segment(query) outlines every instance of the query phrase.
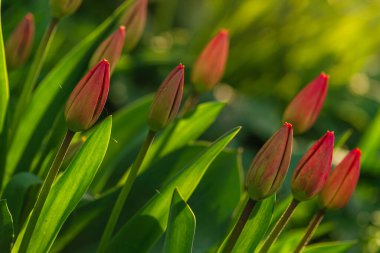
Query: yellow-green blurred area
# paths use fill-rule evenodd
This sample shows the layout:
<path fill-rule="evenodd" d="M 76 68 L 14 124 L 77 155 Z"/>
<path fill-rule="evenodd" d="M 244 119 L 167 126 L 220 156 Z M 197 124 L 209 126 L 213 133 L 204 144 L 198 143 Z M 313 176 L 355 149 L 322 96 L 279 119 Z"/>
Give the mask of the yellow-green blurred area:
<path fill-rule="evenodd" d="M 215 99 L 230 102 L 217 122 L 202 139 L 214 139 L 231 127 L 240 125 L 244 128 L 234 145 L 245 147 L 245 170 L 252 156 L 272 133 L 281 125 L 282 114 L 287 104 L 298 91 L 322 71 L 330 76 L 330 85 L 326 101 L 318 121 L 308 133 L 296 137 L 291 172 L 297 161 L 312 141 L 316 140 L 327 130 L 334 130 L 337 142 L 348 130 L 352 133 L 344 146 L 346 150 L 359 146 L 363 152 L 363 168 L 358 188 L 349 205 L 344 210 L 329 213 L 325 220 L 326 224 L 333 224 L 333 228 L 316 241 L 353 240 L 358 239 L 358 243 L 352 252 L 380 252 L 380 117 L 377 113 L 380 100 L 380 0 L 326 0 L 322 1 L 294 0 L 284 1 L 270 0 L 150 0 L 148 22 L 141 42 L 132 53 L 123 55 L 112 79 L 109 110 L 114 111 L 144 94 L 155 91 L 169 70 L 180 62 L 186 65 L 186 86 L 190 86 L 189 74 L 194 60 L 207 42 L 220 28 L 228 28 L 231 37 L 230 52 L 226 72 L 221 84 L 212 92 L 201 97 L 202 101 Z M 63 20 L 59 26 L 52 50 L 42 73 L 47 72 L 58 60 L 108 16 L 122 1 L 118 0 L 85 0 L 76 14 Z M 3 5 L 3 22 L 5 38 L 27 11 L 33 12 L 36 18 L 37 42 L 40 38 L 49 20 L 48 0 L 4 0 Z M 301 208 L 290 227 L 304 227 L 311 215 L 310 208 Z M 282 199 L 289 191 L 288 180 L 278 198 Z M 16 82 L 23 79 L 15 73 L 9 77 Z M 337 150 L 335 160 L 340 160 L 342 150 Z M 317 205 L 312 203 L 312 209 Z"/>

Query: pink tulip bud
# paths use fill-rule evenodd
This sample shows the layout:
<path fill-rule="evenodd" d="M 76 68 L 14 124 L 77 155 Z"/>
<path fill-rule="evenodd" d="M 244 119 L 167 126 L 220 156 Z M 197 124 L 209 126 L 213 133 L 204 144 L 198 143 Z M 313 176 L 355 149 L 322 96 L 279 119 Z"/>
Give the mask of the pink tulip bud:
<path fill-rule="evenodd" d="M 50 4 L 51 8 L 52 16 L 58 19 L 59 19 L 72 14 L 78 9 L 82 2 L 82 0 L 50 0 Z"/>
<path fill-rule="evenodd" d="M 87 130 L 95 124 L 101 113 L 105 105 L 108 96 L 110 77 L 110 72 L 108 60 L 103 60 L 99 63 L 84 76 L 74 89 L 69 98 L 66 104 L 65 111 L 64 111 L 67 124 L 68 127 L 71 131 L 76 132 Z"/>
<path fill-rule="evenodd" d="M 359 178 L 360 170 L 360 163 L 361 151 L 357 148 L 349 153 L 335 168 L 329 177 L 325 186 L 322 191 L 320 195 L 320 201 L 323 207 L 330 209 L 338 209 L 344 207 L 348 202 L 355 189 L 357 182 Z"/>
<path fill-rule="evenodd" d="M 229 46 L 229 37 L 227 29 L 222 29 L 207 45 L 202 52 L 196 61 L 193 67 L 191 78 L 193 84 L 196 90 L 201 93 L 211 90 L 221 79 L 224 73 L 228 54 Z"/>
<path fill-rule="evenodd" d="M 119 29 L 109 36 L 97 49 L 93 55 L 90 61 L 90 67 L 94 66 L 96 64 L 103 59 L 107 59 L 109 61 L 110 65 L 111 72 L 113 71 L 120 57 L 123 47 L 123 45 L 125 37 L 125 27 L 120 25 Z"/>
<path fill-rule="evenodd" d="M 6 43 L 5 48 L 6 52 L 7 63 L 10 68 L 15 68 L 25 63 L 29 56 L 33 45 L 35 31 L 34 18 L 32 13 L 28 13 L 18 25 L 12 33 Z"/>
<path fill-rule="evenodd" d="M 251 199 L 258 200 L 266 198 L 279 190 L 284 180 L 289 167 L 291 157 L 292 149 L 293 132 L 291 124 L 285 123 L 264 145 L 259 151 L 255 157 L 248 172 L 246 182 L 246 186 Z"/>
<path fill-rule="evenodd" d="M 295 97 L 288 106 L 285 111 L 284 116 L 284 120 L 292 123 L 294 127 L 295 132 L 302 133 L 306 131 L 312 127 L 318 117 L 325 99 L 328 87 L 328 81 L 329 77 L 322 72 L 319 76 L 303 88 Z"/>
<path fill-rule="evenodd" d="M 163 82 L 160 87 L 154 98 L 149 114 L 148 118 L 148 122 L 149 126 L 152 131 L 158 131 L 163 128 L 175 118 L 178 112 L 182 98 L 183 89 L 184 83 L 184 66 L 180 64 L 172 70 Z"/>
<path fill-rule="evenodd" d="M 133 6 L 130 7 L 121 18 L 120 24 L 126 27 L 125 42 L 125 47 L 127 51 L 131 51 L 135 47 L 139 41 L 143 33 L 145 27 L 147 15 L 147 0 L 136 0 Z"/>
<path fill-rule="evenodd" d="M 327 133 L 321 138 L 307 151 L 298 164 L 294 171 L 292 176 L 291 187 L 294 198 L 300 201 L 304 201 L 312 198 L 321 192 L 326 182 L 331 166 L 334 144 L 334 133 L 327 130 Z"/>

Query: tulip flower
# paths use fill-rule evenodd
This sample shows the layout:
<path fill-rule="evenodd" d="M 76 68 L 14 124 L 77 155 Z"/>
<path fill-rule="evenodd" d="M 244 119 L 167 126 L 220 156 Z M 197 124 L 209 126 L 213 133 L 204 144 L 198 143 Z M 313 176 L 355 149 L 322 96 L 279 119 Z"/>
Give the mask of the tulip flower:
<path fill-rule="evenodd" d="M 291 185 L 292 192 L 295 199 L 299 201 L 304 201 L 310 199 L 319 194 L 325 185 L 329 172 L 330 172 L 332 159 L 334 144 L 334 133 L 327 130 L 327 133 L 321 138 L 307 151 L 298 164 L 292 176 Z"/>
<path fill-rule="evenodd" d="M 103 60 L 87 73 L 74 89 L 69 98 L 66 104 L 65 110 L 64 112 L 68 128 L 73 132 L 77 132 L 86 130 L 93 126 L 99 117 L 105 105 L 108 96 L 110 77 L 110 70 L 108 60 Z"/>
<path fill-rule="evenodd" d="M 10 68 L 15 68 L 25 63 L 29 56 L 33 45 L 35 31 L 34 18 L 33 13 L 28 13 L 23 19 L 17 26 L 10 36 L 6 43 L 5 49 L 6 53 L 7 63 Z"/>
<path fill-rule="evenodd" d="M 145 27 L 147 15 L 147 0 L 137 0 L 134 5 L 129 8 L 122 17 L 120 21 L 120 24 L 126 27 L 125 42 L 125 47 L 127 51 L 131 51 L 135 47 L 139 41 L 143 33 Z"/>
<path fill-rule="evenodd" d="M 149 126 L 152 131 L 158 131 L 164 127 L 173 120 L 176 116 L 178 112 L 182 98 L 183 89 L 184 81 L 184 66 L 180 64 L 172 70 L 163 82 L 160 87 L 153 101 L 149 114 L 148 118 L 148 122 Z"/>
<path fill-rule="evenodd" d="M 109 61 L 110 65 L 111 73 L 115 67 L 120 57 L 123 47 L 124 40 L 125 36 L 125 28 L 124 26 L 120 26 L 118 30 L 116 31 L 105 40 L 97 49 L 93 55 L 90 61 L 90 67 L 94 66 L 96 64 L 103 59 L 107 59 Z"/>
<path fill-rule="evenodd" d="M 259 151 L 252 163 L 247 175 L 246 186 L 251 199 L 258 200 L 266 198 L 279 190 L 284 180 L 289 167 L 291 157 L 292 147 L 293 132 L 291 124 L 285 123 L 264 145 Z"/>
<path fill-rule="evenodd" d="M 78 9 L 82 2 L 82 0 L 50 0 L 50 4 L 51 8 L 52 16 L 58 19 L 59 19 L 72 14 L 73 13 Z"/>
<path fill-rule="evenodd" d="M 323 207 L 329 209 L 338 209 L 344 207 L 348 202 L 355 189 L 357 182 L 359 178 L 360 170 L 360 163 L 361 151 L 356 148 L 349 153 L 335 168 L 329 177 L 327 181 L 326 185 L 323 189 L 320 195 L 320 201 Z"/>
<path fill-rule="evenodd" d="M 329 77 L 322 72 L 319 76 L 307 85 L 299 92 L 288 106 L 285 111 L 284 116 L 284 120 L 292 123 L 294 128 L 295 132 L 302 133 L 306 131 L 312 127 L 318 117 L 325 99 L 327 91 L 328 85 L 328 81 Z"/>
<path fill-rule="evenodd" d="M 193 84 L 196 90 L 200 93 L 208 91 L 212 89 L 221 79 L 224 73 L 226 63 L 228 54 L 229 42 L 229 37 L 227 29 L 222 29 L 207 45 L 202 52 L 196 61 L 193 67 L 191 78 Z"/>

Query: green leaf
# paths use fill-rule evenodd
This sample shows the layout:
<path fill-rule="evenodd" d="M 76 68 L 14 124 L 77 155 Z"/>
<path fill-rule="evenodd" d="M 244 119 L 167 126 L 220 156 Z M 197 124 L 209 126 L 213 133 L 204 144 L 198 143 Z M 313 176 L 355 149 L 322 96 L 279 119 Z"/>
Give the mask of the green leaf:
<path fill-rule="evenodd" d="M 180 194 L 177 188 L 174 191 L 171 204 L 169 217 L 168 226 L 166 233 L 165 243 L 163 252 L 168 253 L 192 253 L 192 248 L 194 236 L 196 220 L 194 214 L 191 209 Z"/>
<path fill-rule="evenodd" d="M 9 90 L 8 77 L 6 64 L 6 60 L 4 46 L 2 29 L 1 18 L 1 0 L 0 1 L 0 133 L 2 133 L 5 122 L 9 98 Z"/>
<path fill-rule="evenodd" d="M 21 212 L 23 211 L 27 197 L 28 190 L 34 186 L 41 184 L 42 182 L 40 178 L 31 173 L 24 172 L 17 174 L 11 178 L 3 193 L 2 198 L 7 199 L 8 205 L 10 210 L 13 215 L 13 221 L 16 234 L 19 229 L 21 216 Z"/>
<path fill-rule="evenodd" d="M 67 218 L 77 205 L 85 193 L 94 177 L 104 157 L 110 138 L 112 123 L 112 118 L 110 116 L 100 124 L 88 139 L 63 174 L 57 180 L 50 191 L 34 230 L 31 240 L 33 243 L 29 245 L 28 252 L 48 252 L 63 224 Z M 17 239 L 13 252 L 17 252 L 22 236 L 20 235 Z"/>
<path fill-rule="evenodd" d="M 361 149 L 362 153 L 361 159 L 362 163 L 362 169 L 373 174 L 378 175 L 380 166 L 380 160 L 378 156 L 380 149 L 380 133 L 378 130 L 380 127 L 380 110 L 375 117 L 366 131 L 365 131 L 359 144 L 359 148 Z"/>
<path fill-rule="evenodd" d="M 264 236 L 269 227 L 273 212 L 275 201 L 275 195 L 272 196 L 261 201 L 256 202 L 255 206 L 237 241 L 234 247 L 233 252 L 254 252 L 257 246 L 261 240 Z M 229 234 L 219 249 L 218 252 L 222 252 L 222 251 L 229 236 Z"/>
<path fill-rule="evenodd" d="M 0 252 L 4 252 L 5 253 L 10 252 L 14 236 L 13 228 L 13 224 L 12 217 L 7 205 L 7 201 L 4 199 L 0 199 L 0 206 L 1 210 L 0 217 Z"/>
<path fill-rule="evenodd" d="M 321 243 L 313 244 L 305 248 L 304 253 L 321 253 L 319 252 L 328 253 L 342 253 L 347 252 L 350 248 L 358 242 L 355 241 L 338 241 L 340 242 L 335 242 Z"/>
<path fill-rule="evenodd" d="M 108 248 L 109 252 L 140 252 L 147 252 L 162 235 L 166 229 L 169 210 L 169 204 L 171 199 L 172 193 L 176 187 L 183 195 L 185 202 L 189 199 L 202 178 L 207 169 L 212 162 L 233 138 L 241 128 L 236 128 L 224 135 L 215 142 L 204 152 L 200 156 L 187 166 L 157 194 L 131 219 L 122 227 L 111 242 Z"/>
<path fill-rule="evenodd" d="M 125 154 L 129 153 L 142 142 L 147 130 L 146 118 L 150 107 L 151 97 L 141 100 L 121 111 L 115 114 L 114 118 L 113 137 L 117 143 L 112 143 L 109 154 L 107 154 L 105 163 L 101 168 L 100 174 L 96 178 L 94 185 L 95 192 L 99 192 L 103 189 L 116 166 L 124 172 L 126 167 L 125 163 L 133 160 L 135 155 L 129 156 Z M 200 105 L 195 109 L 193 113 L 189 114 L 184 118 L 179 118 L 171 124 L 156 138 L 148 152 L 140 169 L 139 174 L 143 173 L 153 162 L 176 150 L 180 149 L 190 142 L 198 138 L 214 121 L 224 107 L 224 103 L 216 102 L 208 102 Z M 121 159 L 126 156 L 129 159 Z M 131 121 L 133 118 L 133 124 Z"/>
<path fill-rule="evenodd" d="M 20 124 L 10 146 L 7 162 L 5 181 L 9 180 L 9 178 L 13 173 L 18 165 L 20 159 L 27 159 L 32 160 L 32 156 L 36 154 L 36 147 L 40 146 L 44 137 L 49 130 L 55 119 L 64 106 L 67 98 L 76 84 L 78 80 L 74 80 L 73 76 L 80 78 L 88 65 L 87 62 L 90 55 L 97 43 L 112 25 L 119 16 L 129 5 L 133 1 L 129 0 L 123 4 L 107 19 L 85 38 L 64 57 L 49 73 L 41 82 L 34 93 L 31 101 L 20 122 Z"/>

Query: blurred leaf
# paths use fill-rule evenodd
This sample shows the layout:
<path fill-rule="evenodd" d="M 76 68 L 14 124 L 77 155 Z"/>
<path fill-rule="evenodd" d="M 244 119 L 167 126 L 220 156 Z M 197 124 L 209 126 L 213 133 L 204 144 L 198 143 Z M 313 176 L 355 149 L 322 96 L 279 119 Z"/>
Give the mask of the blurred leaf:
<path fill-rule="evenodd" d="M 362 169 L 372 173 L 373 174 L 378 175 L 380 170 L 379 171 L 380 165 L 380 130 L 379 132 L 380 126 L 380 110 L 376 116 L 373 120 L 370 125 L 364 133 L 361 140 L 359 144 L 359 148 L 361 149 L 362 153 L 361 159 L 362 163 Z"/>
<path fill-rule="evenodd" d="M 0 206 L 1 210 L 0 217 L 0 252 L 8 253 L 11 249 L 11 245 L 12 245 L 14 235 L 13 226 L 12 216 L 9 210 L 7 205 L 7 201 L 4 199 L 0 199 Z"/>
<path fill-rule="evenodd" d="M 49 130 L 55 119 L 65 104 L 65 100 L 77 82 L 72 80 L 73 75 L 80 77 L 87 66 L 87 61 L 90 53 L 98 41 L 117 19 L 121 12 L 127 8 L 132 0 L 127 0 L 107 19 L 85 38 L 64 57 L 47 75 L 38 86 L 29 105 L 23 116 L 19 126 L 10 146 L 7 163 L 5 181 L 9 180 L 9 177 L 13 174 L 20 159 L 27 159 L 31 160 L 31 156 L 35 155 L 36 147 L 40 146 L 44 137 Z"/>
<path fill-rule="evenodd" d="M 131 219 L 118 231 L 108 248 L 110 252 L 126 252 L 126 248 L 130 252 L 147 252 L 162 235 L 166 229 L 167 224 L 170 200 L 173 190 L 177 187 L 183 195 L 184 200 L 188 200 L 194 191 L 209 166 L 216 157 L 234 137 L 241 128 L 235 128 L 224 135 L 212 144 L 209 148 L 190 164 L 186 167 L 156 195 Z"/>
<path fill-rule="evenodd" d="M 165 243 L 163 252 L 168 253 L 191 253 L 193 244 L 194 235 L 195 231 L 196 221 L 194 214 L 191 209 L 180 194 L 177 188 L 174 191 L 171 204 L 168 223 L 167 227 Z"/>
<path fill-rule="evenodd" d="M 94 177 L 104 157 L 110 138 L 112 123 L 112 118 L 110 116 L 100 124 L 86 142 L 65 171 L 56 181 L 50 191 L 40 215 L 31 239 L 33 243 L 29 245 L 28 252 L 48 252 L 63 224 L 67 218 L 77 205 L 85 193 Z M 17 239 L 16 244 L 13 249 L 13 252 L 17 252 L 22 237 L 21 233 Z"/>
<path fill-rule="evenodd" d="M 333 242 L 321 243 L 313 244 L 305 248 L 304 253 L 321 253 L 319 252 L 328 253 L 343 253 L 348 251 L 351 247 L 357 243 L 356 241 L 342 241 L 338 242 Z"/>
<path fill-rule="evenodd" d="M 274 194 L 270 197 L 265 199 L 266 200 L 256 202 L 255 206 L 236 243 L 233 252 L 254 252 L 257 246 L 261 240 L 264 236 L 270 224 L 273 212 L 275 201 L 276 199 Z M 229 236 L 228 235 L 219 249 L 218 252 L 222 252 L 222 250 Z"/>
<path fill-rule="evenodd" d="M 26 172 L 22 172 L 12 177 L 5 189 L 3 193 L 2 198 L 7 199 L 8 205 L 13 217 L 14 228 L 16 232 L 19 230 L 21 214 L 25 205 L 28 190 L 32 187 L 38 185 L 42 183 L 41 179 L 35 175 L 31 173 Z"/>
<path fill-rule="evenodd" d="M 9 95 L 9 90 L 8 77 L 6 64 L 6 60 L 4 46 L 2 29 L 1 18 L 1 0 L 0 1 L 0 134 L 3 130 L 8 105 Z"/>

